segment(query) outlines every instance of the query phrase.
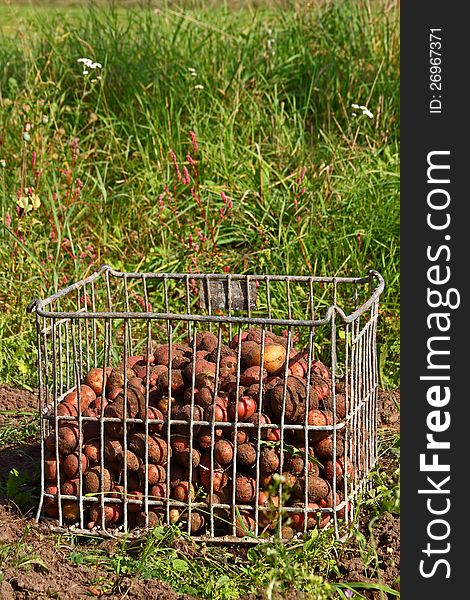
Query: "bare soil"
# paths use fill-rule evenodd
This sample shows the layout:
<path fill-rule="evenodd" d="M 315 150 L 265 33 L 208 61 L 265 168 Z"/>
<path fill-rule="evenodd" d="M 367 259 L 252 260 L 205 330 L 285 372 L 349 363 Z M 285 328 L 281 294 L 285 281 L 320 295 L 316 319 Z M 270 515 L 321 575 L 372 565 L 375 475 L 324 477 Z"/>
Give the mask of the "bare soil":
<path fill-rule="evenodd" d="M 101 597 L 111 600 L 192 600 L 174 592 L 167 584 L 156 580 L 141 580 L 135 577 L 116 577 L 108 587 L 109 592 L 103 593 L 103 582 L 110 582 L 110 574 L 96 566 L 76 565 L 69 560 L 71 548 L 62 544 L 59 536 L 51 533 L 46 525 L 35 525 L 33 510 L 24 515 L 7 497 L 6 484 L 11 468 L 15 468 L 21 473 L 27 473 L 32 482 L 38 481 L 40 461 L 39 444 L 33 439 L 16 445 L 0 449 L 0 572 L 4 573 L 0 581 L 0 600 L 24 600 L 50 598 L 62 600 Z M 370 580 L 359 553 L 347 556 L 339 566 L 342 573 L 342 581 L 381 583 L 399 591 L 400 535 L 400 520 L 398 515 L 386 513 L 372 525 L 366 515 L 361 518 L 360 528 L 368 539 L 370 526 L 379 559 L 379 580 Z M 37 394 L 0 384 L 0 432 L 9 427 L 17 427 L 30 417 L 26 414 L 37 410 L 38 403 Z M 399 390 L 387 391 L 380 390 L 379 395 L 379 408 L 378 413 L 379 427 L 394 431 L 399 430 Z M 362 590 L 363 594 L 372 600 L 383 600 L 379 592 L 369 592 Z M 284 596 L 284 600 L 300 600 L 303 595 L 293 591 Z M 264 600 L 265 596 L 261 590 L 256 597 L 251 595 L 243 600 Z M 399 466 L 391 461 L 390 468 Z"/>

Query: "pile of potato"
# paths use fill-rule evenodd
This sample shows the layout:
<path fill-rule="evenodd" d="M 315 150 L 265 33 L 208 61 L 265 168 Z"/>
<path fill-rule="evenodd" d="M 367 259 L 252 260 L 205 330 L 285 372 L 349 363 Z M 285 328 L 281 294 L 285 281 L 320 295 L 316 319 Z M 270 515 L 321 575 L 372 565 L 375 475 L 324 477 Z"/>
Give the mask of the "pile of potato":
<path fill-rule="evenodd" d="M 332 382 L 328 368 L 319 360 L 308 361 L 308 352 L 293 348 L 287 356 L 287 338 L 255 328 L 250 328 L 219 346 L 218 337 L 209 332 L 200 332 L 187 344 L 160 344 L 150 356 L 128 356 L 125 366 L 91 368 L 78 388 L 68 393 L 50 415 L 51 432 L 45 441 L 45 514 L 53 518 L 59 518 L 58 491 L 71 498 L 61 499 L 62 518 L 69 524 L 80 522 L 80 498 L 84 498 L 85 524 L 89 529 L 122 525 L 125 510 L 129 528 L 157 525 L 164 522 L 181 522 L 193 534 L 206 535 L 213 514 L 217 535 L 247 535 L 256 530 L 256 512 L 258 521 L 258 535 L 271 534 L 280 524 L 283 538 L 317 526 L 324 527 L 331 519 L 332 511 L 319 511 L 320 507 L 337 509 L 343 499 L 344 476 L 354 477 L 354 468 L 344 455 L 343 428 L 336 429 L 336 457 L 333 452 Z M 336 389 L 336 426 L 346 415 L 344 384 L 338 383 Z M 308 449 L 305 429 L 288 427 L 305 424 L 331 427 L 325 430 L 307 430 Z M 279 513 L 279 492 L 287 509 Z M 332 489 L 334 472 L 336 476 L 336 496 Z M 337 514 L 344 517 L 344 502 Z M 104 507 L 100 496 L 107 498 Z M 285 452 L 280 454 L 281 440 Z M 304 512 L 306 498 L 309 511 Z M 79 411 L 83 418 L 79 426 Z M 146 408 L 147 387 L 149 402 Z"/>

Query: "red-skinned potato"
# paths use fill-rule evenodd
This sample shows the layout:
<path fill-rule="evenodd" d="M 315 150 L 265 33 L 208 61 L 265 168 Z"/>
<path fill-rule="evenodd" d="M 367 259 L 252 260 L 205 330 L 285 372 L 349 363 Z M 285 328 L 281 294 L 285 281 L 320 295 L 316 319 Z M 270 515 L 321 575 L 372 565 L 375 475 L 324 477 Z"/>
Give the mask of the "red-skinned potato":
<path fill-rule="evenodd" d="M 311 409 L 308 414 L 308 425 L 313 426 L 332 426 L 333 422 L 332 415 L 330 411 L 324 411 L 317 409 Z M 331 429 L 327 430 L 309 430 L 309 436 L 312 441 L 316 441 L 327 437 L 331 435 Z"/>
<path fill-rule="evenodd" d="M 128 512 L 133 513 L 137 513 L 142 510 L 143 500 L 143 493 L 137 490 L 133 490 L 128 493 L 127 500 L 128 508 Z"/>
<path fill-rule="evenodd" d="M 338 419 L 344 419 L 346 416 L 346 398 L 344 394 L 338 393 L 335 396 L 336 410 L 336 414 Z M 332 395 L 322 398 L 322 407 L 326 410 L 333 412 L 334 404 Z"/>
<path fill-rule="evenodd" d="M 79 458 L 77 453 L 71 453 L 64 458 L 62 465 L 62 469 L 64 474 L 66 478 L 71 479 L 75 479 L 79 474 Z M 88 460 L 86 455 L 82 454 L 81 457 L 82 472 L 86 471 L 88 464 Z"/>
<path fill-rule="evenodd" d="M 241 538 L 247 536 L 249 536 L 253 534 L 255 530 L 255 521 L 252 515 L 246 511 L 238 511 L 236 517 L 236 535 Z"/>
<path fill-rule="evenodd" d="M 59 425 L 57 439 L 58 437 L 58 445 L 60 454 L 69 454 L 75 450 L 78 446 L 80 437 L 83 442 L 83 431 L 81 436 L 80 436 L 79 427 L 78 423 L 72 422 L 67 422 Z"/>
<path fill-rule="evenodd" d="M 246 421 L 256 412 L 257 408 L 257 404 L 253 397 L 249 396 L 244 396 L 239 399 L 238 403 L 234 402 L 228 405 L 228 416 L 230 421 L 235 421 L 235 416 L 238 412 L 238 421 Z"/>
<path fill-rule="evenodd" d="M 330 380 L 330 373 L 328 369 L 324 363 L 317 359 L 313 359 L 311 363 L 311 368 L 312 372 L 318 375 L 324 379 L 328 381 Z"/>
<path fill-rule="evenodd" d="M 66 480 L 62 482 L 61 487 L 61 493 L 65 495 L 76 496 L 78 496 L 80 488 L 80 480 L 78 479 L 74 479 L 72 480 Z"/>
<path fill-rule="evenodd" d="M 186 481 L 181 481 L 173 488 L 172 493 L 172 497 L 176 500 L 182 502 L 189 502 L 190 497 L 193 502 L 195 498 L 195 491 L 194 487 L 190 482 Z"/>
<path fill-rule="evenodd" d="M 58 490 L 57 485 L 48 485 L 45 489 L 45 494 L 50 494 L 55 496 L 54 498 L 46 497 L 44 499 L 44 510 L 47 516 L 54 518 L 58 518 L 59 514 L 58 509 L 58 503 L 57 498 Z"/>
<path fill-rule="evenodd" d="M 102 468 L 100 465 L 96 465 L 85 471 L 83 478 L 84 488 L 86 493 L 110 492 L 113 486 L 113 483 L 110 471 L 106 468 Z M 102 487 L 101 480 L 102 475 L 103 477 L 103 485 Z"/>
<path fill-rule="evenodd" d="M 74 416 L 74 417 L 78 416 L 78 412 L 77 405 L 72 403 L 63 401 L 58 404 L 57 409 L 57 414 L 59 417 L 62 416 Z M 63 420 L 64 423 L 67 420 Z"/>
<path fill-rule="evenodd" d="M 321 460 L 333 460 L 333 448 L 334 442 L 333 435 L 329 435 L 329 436 L 314 442 L 313 446 L 315 453 L 319 458 Z M 338 458 L 342 455 L 344 451 L 344 447 L 342 439 L 337 435 L 336 438 L 336 449 L 335 457 Z"/>
<path fill-rule="evenodd" d="M 216 349 L 218 345 L 218 340 L 217 336 L 210 332 L 198 332 L 196 335 L 196 351 L 204 350 L 210 353 Z"/>
<path fill-rule="evenodd" d="M 277 471 L 280 464 L 280 460 L 275 448 L 263 447 L 260 452 L 259 464 L 261 471 L 265 474 L 271 474 Z"/>
<path fill-rule="evenodd" d="M 249 467 L 255 465 L 257 456 L 257 451 L 255 445 L 251 443 L 241 443 L 237 448 L 237 462 L 240 466 L 245 467 Z"/>
<path fill-rule="evenodd" d="M 330 514 L 321 512 L 319 504 L 313 502 L 309 502 L 306 507 L 310 509 L 307 513 L 307 523 L 306 528 L 310 530 L 316 527 L 324 528 L 330 520 Z M 299 508 L 299 513 L 289 513 L 290 517 L 290 526 L 297 531 L 304 531 L 304 523 L 305 519 L 303 510 L 305 505 L 301 503 L 296 503 L 295 506 Z"/>
<path fill-rule="evenodd" d="M 315 373 L 311 373 L 310 382 L 311 380 L 311 387 L 315 394 L 316 398 L 320 401 L 324 400 L 326 398 L 331 394 L 331 390 L 329 381 L 323 378 Z"/>
<path fill-rule="evenodd" d="M 159 484 L 152 485 L 152 486 L 149 491 L 149 500 L 161 500 L 166 498 L 167 490 L 166 484 L 164 483 L 157 483 Z"/>
<path fill-rule="evenodd" d="M 167 443 L 163 438 L 159 437 L 156 434 L 147 436 L 148 461 L 158 465 L 165 465 L 167 461 L 167 456 L 168 452 Z M 146 437 L 144 432 L 132 432 L 128 437 L 128 448 L 144 461 L 145 459 L 146 450 L 145 443 Z"/>
<path fill-rule="evenodd" d="M 55 458 L 46 458 L 44 461 L 44 472 L 45 480 L 49 482 L 57 482 L 57 462 Z"/>
<path fill-rule="evenodd" d="M 333 461 L 325 461 L 323 467 L 323 473 L 326 480 L 332 485 L 333 483 L 333 475 L 336 466 L 336 484 L 337 488 L 343 485 L 344 481 L 344 475 L 346 474 L 349 480 L 354 477 L 354 468 L 351 462 L 348 458 L 343 457 L 338 459 L 333 464 Z"/>
<path fill-rule="evenodd" d="M 211 423 L 214 419 L 214 422 L 227 422 L 228 420 L 227 409 L 219 404 L 218 404 L 207 407 L 204 411 L 204 420 Z"/>
<path fill-rule="evenodd" d="M 155 485 L 160 484 L 165 482 L 167 473 L 164 467 L 160 465 L 155 465 L 149 462 L 148 467 L 148 485 Z M 140 464 L 138 473 L 140 481 L 141 481 L 143 486 L 145 482 L 145 478 L 146 468 L 145 464 Z"/>
<path fill-rule="evenodd" d="M 186 385 L 186 383 L 183 377 L 183 371 L 175 369 L 171 369 L 171 371 L 162 372 L 159 376 L 157 382 L 157 386 L 160 391 L 163 395 L 168 395 L 170 389 L 170 395 L 174 396 L 178 396 L 184 393 Z M 170 380 L 170 372 L 171 374 L 171 383 Z"/>
<path fill-rule="evenodd" d="M 109 392 L 115 388 L 124 388 L 125 381 L 135 376 L 135 372 L 128 365 L 125 371 L 123 365 L 113 368 L 109 374 L 106 383 L 106 388 Z"/>
<path fill-rule="evenodd" d="M 205 450 L 209 449 L 214 445 L 214 441 L 222 438 L 223 434 L 223 429 L 219 428 L 214 429 L 214 440 L 212 436 L 211 427 L 204 427 L 199 431 L 198 438 L 198 443 L 201 449 Z"/>
<path fill-rule="evenodd" d="M 64 398 L 63 402 L 66 402 L 73 405 L 76 408 L 82 411 L 89 407 L 92 401 L 96 398 L 96 394 L 90 386 L 83 384 L 79 386 L 79 391 L 75 389 L 67 394 Z"/>
<path fill-rule="evenodd" d="M 211 490 L 211 473 L 212 473 L 212 489 L 214 492 L 218 492 L 228 483 L 228 476 L 224 468 L 220 465 L 218 465 L 214 460 L 214 467 L 213 474 L 211 471 L 211 457 L 209 452 L 201 456 L 199 467 L 199 476 L 202 484 L 209 493 Z"/>
<path fill-rule="evenodd" d="M 189 432 L 191 422 L 194 435 L 197 435 L 200 430 L 200 425 L 196 424 L 204 419 L 204 409 L 198 405 L 194 405 L 186 404 L 187 405 L 180 406 L 176 414 L 175 419 L 185 421 L 188 423 L 184 425 L 180 424 L 175 424 L 174 427 L 175 431 L 183 434 Z"/>
<path fill-rule="evenodd" d="M 83 421 L 83 432 L 84 440 L 88 441 L 92 439 L 99 438 L 100 434 L 100 429 L 99 416 L 96 410 L 89 407 L 82 412 L 82 417 L 93 417 L 93 419 Z"/>
<path fill-rule="evenodd" d="M 149 421 L 158 420 L 163 422 L 161 423 L 148 423 L 148 429 L 149 433 L 161 433 L 163 428 L 163 424 L 164 416 L 162 412 L 157 408 L 149 405 L 147 412 L 144 407 L 144 410 L 139 411 L 137 418 L 141 419 L 144 421 L 148 419 Z"/>
<path fill-rule="evenodd" d="M 120 504 L 110 503 L 106 503 L 104 506 L 104 511 L 102 512 L 101 506 L 99 503 L 95 503 L 90 507 L 89 512 L 89 521 L 87 526 L 90 530 L 95 526 L 101 526 L 102 520 L 104 514 L 104 520 L 106 524 L 112 523 L 116 523 L 120 519 L 122 515 L 122 509 Z"/>
<path fill-rule="evenodd" d="M 240 381 L 241 385 L 247 387 L 260 382 L 261 381 L 265 382 L 267 378 L 267 372 L 264 367 L 261 371 L 259 366 L 251 366 L 246 369 L 241 373 L 240 377 Z"/>
<path fill-rule="evenodd" d="M 234 349 L 238 349 L 242 342 L 246 340 L 248 333 L 247 331 L 243 331 L 239 334 L 237 334 L 233 336 L 230 342 L 230 348 L 236 350 Z"/>
<path fill-rule="evenodd" d="M 252 477 L 248 477 L 243 475 L 237 475 L 235 483 L 235 500 L 237 504 L 247 504 L 251 502 L 254 498 L 256 493 L 256 481 Z"/>
<path fill-rule="evenodd" d="M 85 376 L 84 383 L 93 389 L 93 390 L 97 396 L 102 395 L 103 391 L 106 387 L 106 370 L 103 377 L 103 369 L 100 367 L 96 367 L 89 370 Z"/>
<path fill-rule="evenodd" d="M 214 458 L 221 466 L 226 466 L 233 462 L 234 452 L 233 444 L 229 441 L 224 439 L 220 439 L 215 443 L 214 448 Z"/>

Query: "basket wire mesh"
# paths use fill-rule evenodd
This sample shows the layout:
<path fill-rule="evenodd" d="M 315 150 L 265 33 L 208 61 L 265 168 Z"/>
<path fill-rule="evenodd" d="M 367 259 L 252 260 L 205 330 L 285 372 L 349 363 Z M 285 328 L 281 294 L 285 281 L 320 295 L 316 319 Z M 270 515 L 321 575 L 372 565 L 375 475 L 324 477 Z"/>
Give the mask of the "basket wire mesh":
<path fill-rule="evenodd" d="M 168 525 L 177 518 L 195 540 L 255 543 L 285 536 L 285 524 L 297 516 L 297 531 L 303 533 L 315 524 L 334 526 L 336 537 L 341 538 L 340 525 L 353 521 L 357 499 L 377 458 L 376 398 L 378 377 L 377 370 L 376 335 L 379 300 L 385 282 L 376 270 L 363 277 L 303 277 L 270 275 L 123 273 L 104 265 L 92 275 L 43 300 L 33 300 L 27 309 L 36 315 L 40 411 L 41 421 L 41 497 L 36 519 L 49 519 L 58 531 L 73 527 L 76 531 L 116 536 L 152 527 L 152 512 Z M 286 412 L 290 360 L 286 359 L 278 376 L 284 388 L 280 419 L 263 422 L 269 400 L 265 386 L 259 385 L 255 419 L 250 423 L 238 417 L 243 366 L 240 352 L 236 352 L 233 418 L 217 420 L 217 399 L 224 381 L 220 375 L 223 345 L 252 329 L 258 330 L 262 376 L 266 347 L 274 335 L 283 336 L 287 359 L 298 351 L 308 370 L 305 374 L 307 406 L 300 422 L 291 422 Z M 76 415 L 59 412 L 66 396 L 83 385 L 86 373 L 99 367 L 104 381 L 112 368 L 120 364 L 126 374 L 135 356 L 150 357 L 159 346 L 167 343 L 170 366 L 180 343 L 189 344 L 193 375 L 186 383 L 190 419 L 181 419 L 172 410 L 180 401 L 175 393 L 176 369 L 168 368 L 166 398 L 168 413 L 161 418 L 150 418 L 155 392 L 149 364 L 145 370 L 140 414 L 129 414 L 131 388 L 127 376 L 123 382 L 123 416 L 107 416 L 103 400 L 94 415 L 78 410 Z M 99 472 L 99 493 L 88 493 L 83 480 L 90 463 L 81 461 L 88 431 L 94 429 L 98 443 L 97 465 L 107 465 L 106 447 L 110 430 L 120 430 L 123 468 L 119 476 L 119 494 L 108 490 L 104 467 Z M 196 401 L 196 362 L 198 333 L 211 331 L 217 340 L 211 417 L 200 418 Z M 189 448 L 187 479 L 191 483 L 204 467 L 210 474 L 206 498 L 192 494 L 191 485 L 184 501 L 172 498 L 172 442 L 178 431 L 186 431 Z M 342 473 L 334 462 L 330 481 L 330 502 L 325 505 L 310 502 L 310 486 L 313 440 L 330 435 L 332 457 L 341 456 Z M 318 359 L 329 367 L 331 423 L 310 425 L 308 401 Z M 249 475 L 254 482 L 254 500 L 240 503 L 234 483 L 242 469 L 237 462 L 239 432 L 250 432 L 257 459 Z M 73 493 L 64 493 L 63 450 L 60 445 L 60 427 L 70 427 L 76 434 L 77 468 Z M 259 458 L 264 447 L 275 447 L 280 461 L 275 476 L 277 504 L 257 501 L 265 487 Z M 149 447 L 156 429 L 165 455 L 161 460 L 164 483 L 161 496 L 151 495 Z M 228 481 L 223 498 L 216 493 L 220 471 L 214 455 L 214 441 L 219 433 L 233 441 L 233 460 L 221 476 Z M 294 506 L 289 498 L 290 487 L 286 482 L 286 461 L 291 455 L 303 457 L 303 485 Z M 135 491 L 134 472 L 127 468 L 130 453 L 129 444 L 137 430 L 143 433 L 144 447 L 139 464 L 141 494 Z M 200 451 L 197 434 L 203 428 L 210 433 L 207 466 L 193 463 L 194 450 Z M 52 479 L 45 462 L 55 460 L 56 472 Z M 97 521 L 89 519 L 92 505 L 97 511 Z M 341 393 L 345 408 L 343 414 L 337 405 Z M 140 527 L 136 526 L 136 513 L 141 514 Z"/>

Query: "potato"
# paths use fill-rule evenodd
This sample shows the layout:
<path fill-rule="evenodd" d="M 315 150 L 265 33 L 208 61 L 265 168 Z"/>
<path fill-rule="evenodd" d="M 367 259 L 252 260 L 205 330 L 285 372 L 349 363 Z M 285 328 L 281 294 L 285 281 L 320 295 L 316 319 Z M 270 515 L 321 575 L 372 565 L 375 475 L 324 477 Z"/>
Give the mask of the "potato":
<path fill-rule="evenodd" d="M 223 434 L 223 429 L 219 428 L 214 429 L 214 440 L 213 440 L 211 431 L 211 427 L 202 427 L 199 432 L 198 437 L 198 443 L 201 449 L 204 450 L 210 449 L 214 444 L 214 441 L 221 439 Z"/>
<path fill-rule="evenodd" d="M 157 465 L 165 465 L 167 461 L 167 443 L 163 438 L 149 435 L 147 436 L 148 452 L 148 461 Z M 146 437 L 144 432 L 132 432 L 128 437 L 128 448 L 144 461 L 146 452 L 145 443 Z"/>
<path fill-rule="evenodd" d="M 136 522 L 136 526 L 142 528 L 146 527 L 146 522 L 148 522 L 148 527 L 152 528 L 160 526 L 163 522 L 164 512 L 160 507 L 154 507 L 150 509 L 148 513 L 142 512 L 137 513 Z"/>
<path fill-rule="evenodd" d="M 233 444 L 229 440 L 220 439 L 215 443 L 214 448 L 214 458 L 220 465 L 225 466 L 231 464 L 233 460 L 234 452 Z"/>
<path fill-rule="evenodd" d="M 110 492 L 113 486 L 113 483 L 110 471 L 106 468 L 101 467 L 99 464 L 90 468 L 84 473 L 83 478 L 84 489 L 86 493 L 91 493 Z M 101 484 L 101 477 L 103 477 L 103 485 Z"/>
<path fill-rule="evenodd" d="M 183 371 L 174 369 L 171 369 L 171 371 L 162 372 L 159 376 L 157 382 L 157 387 L 161 394 L 168 396 L 169 391 L 171 396 L 178 396 L 184 393 L 186 385 L 186 382 L 183 376 Z M 170 380 L 170 373 L 171 375 L 171 383 Z"/>
<path fill-rule="evenodd" d="M 46 458 L 44 461 L 44 477 L 47 482 L 52 482 L 57 483 L 57 462 L 55 458 Z"/>
<path fill-rule="evenodd" d="M 61 485 L 61 493 L 65 495 L 78 496 L 80 488 L 80 481 L 77 477 L 77 479 L 67 480 L 63 481 Z"/>
<path fill-rule="evenodd" d="M 327 496 L 330 491 L 330 486 L 327 480 L 320 477 L 309 475 L 307 485 L 307 497 L 310 502 L 317 502 Z M 305 497 L 305 477 L 298 477 L 292 493 L 301 500 Z"/>
<path fill-rule="evenodd" d="M 329 436 L 314 442 L 313 446 L 315 453 L 319 458 L 321 460 L 333 460 L 333 435 L 329 435 Z M 336 438 L 336 458 L 338 458 L 342 455 L 344 451 L 344 447 L 342 439 L 337 435 Z"/>
<path fill-rule="evenodd" d="M 257 455 L 257 451 L 255 445 L 251 443 L 243 443 L 238 446 L 237 451 L 237 464 L 244 467 L 248 467 L 256 464 Z"/>
<path fill-rule="evenodd" d="M 211 467 L 211 457 L 209 453 L 206 453 L 201 456 L 199 467 L 199 475 L 202 485 L 209 491 L 219 492 L 228 482 L 228 476 L 224 468 L 216 462 L 214 460 L 214 468 L 212 472 Z M 211 483 L 211 478 L 212 480 L 212 486 Z"/>
<path fill-rule="evenodd" d="M 267 447 L 263 447 L 260 452 L 259 464 L 261 471 L 265 474 L 271 474 L 277 471 L 280 464 L 280 460 L 278 455 L 275 449 Z"/>
<path fill-rule="evenodd" d="M 167 487 L 165 483 L 157 483 L 159 484 L 152 485 L 152 486 L 149 491 L 149 500 L 162 500 L 166 498 L 167 491 Z"/>
<path fill-rule="evenodd" d="M 88 385 L 95 393 L 98 396 L 102 394 L 106 387 L 106 370 L 103 377 L 103 369 L 100 367 L 96 367 L 89 370 L 85 376 L 84 383 Z"/>
<path fill-rule="evenodd" d="M 62 416 L 78 416 L 78 412 L 77 405 L 72 403 L 63 401 L 58 404 L 57 409 L 57 414 L 59 417 Z M 68 420 L 63 420 L 64 424 Z"/>
<path fill-rule="evenodd" d="M 79 457 L 77 452 L 70 454 L 64 458 L 62 465 L 63 472 L 65 476 L 69 479 L 73 479 L 79 476 L 79 472 L 80 462 Z M 85 454 L 81 454 L 81 460 L 82 472 L 86 471 L 88 464 L 88 460 Z"/>
<path fill-rule="evenodd" d="M 58 505 L 57 496 L 58 490 L 57 485 L 47 485 L 45 489 L 45 493 L 48 494 L 54 495 L 54 498 L 49 497 L 45 497 L 43 505 L 45 514 L 50 517 L 54 518 L 58 518 L 59 514 L 58 509 Z"/>
<path fill-rule="evenodd" d="M 115 388 L 124 388 L 126 380 L 127 380 L 135 376 L 135 373 L 131 367 L 128 365 L 125 371 L 123 365 L 113 368 L 109 374 L 108 378 L 106 382 L 106 388 L 109 392 Z"/>
<path fill-rule="evenodd" d="M 254 499 L 256 491 L 256 481 L 251 477 L 246 476 L 242 475 L 237 475 L 235 482 L 235 500 L 237 504 L 248 504 Z"/>
<path fill-rule="evenodd" d="M 308 531 L 318 526 L 321 528 L 325 527 L 330 520 L 330 514 L 321 512 L 319 504 L 314 502 L 309 502 L 306 507 L 310 509 L 307 513 L 307 520 L 306 527 Z M 305 522 L 304 507 L 304 503 L 295 503 L 295 507 L 298 507 L 299 511 L 294 513 L 290 512 L 290 519 L 289 517 L 290 525 L 297 531 L 303 531 Z"/>
<path fill-rule="evenodd" d="M 194 486 L 190 482 L 186 481 L 181 481 L 173 488 L 172 493 L 172 497 L 176 500 L 182 502 L 189 502 L 189 498 L 193 502 L 196 496 Z"/>
<path fill-rule="evenodd" d="M 70 392 L 64 397 L 63 402 L 71 404 L 76 408 L 80 410 L 80 412 L 88 408 L 92 401 L 96 398 L 96 394 L 90 386 L 83 384 L 80 385 L 78 391 L 77 388 Z"/>
<path fill-rule="evenodd" d="M 354 478 L 354 468 L 350 460 L 346 457 L 338 458 L 333 464 L 333 461 L 325 461 L 323 467 L 323 474 L 326 480 L 333 486 L 333 474 L 336 469 L 336 487 L 338 488 L 344 485 L 344 475 L 349 479 Z"/>
<path fill-rule="evenodd" d="M 196 350 L 202 350 L 206 351 L 210 353 L 216 349 L 218 345 L 218 340 L 217 336 L 210 332 L 198 332 L 196 335 Z"/>
<path fill-rule="evenodd" d="M 83 443 L 83 431 L 80 437 L 79 427 L 78 423 L 72 422 L 68 422 L 63 424 L 59 425 L 57 433 L 58 445 L 60 454 L 69 454 L 75 450 L 78 447 L 80 438 Z"/>
<path fill-rule="evenodd" d="M 122 508 L 120 504 L 110 503 L 105 503 L 103 512 L 100 503 L 93 503 L 89 510 L 89 518 L 90 520 L 86 526 L 90 529 L 96 526 L 100 526 L 104 516 L 104 524 L 115 523 L 122 517 Z"/>
<path fill-rule="evenodd" d="M 149 462 L 148 467 L 148 484 L 151 486 L 158 484 L 165 483 L 167 474 L 164 467 L 160 465 L 155 465 Z M 140 481 L 142 482 L 143 486 L 145 482 L 145 476 L 146 468 L 145 464 L 140 464 L 138 472 Z"/>
<path fill-rule="evenodd" d="M 248 367 L 256 366 L 260 366 L 262 361 L 265 370 L 270 374 L 276 374 L 280 372 L 286 360 L 286 348 L 279 344 L 272 343 L 264 346 L 263 362 L 262 360 L 261 347 L 259 344 L 251 350 L 246 357 L 245 361 Z"/>
<path fill-rule="evenodd" d="M 238 403 L 234 402 L 228 405 L 228 416 L 231 421 L 235 421 L 235 416 L 238 412 L 238 421 L 246 421 L 256 412 L 257 408 L 257 404 L 253 397 L 249 396 L 244 396 L 239 399 Z"/>
<path fill-rule="evenodd" d="M 164 417 L 163 413 L 157 408 L 149 405 L 147 412 L 145 408 L 138 413 L 137 417 L 143 420 L 145 425 L 145 420 L 151 421 L 155 420 L 162 421 L 161 423 L 148 423 L 148 429 L 149 433 L 161 433 L 163 429 L 163 425 Z"/>
<path fill-rule="evenodd" d="M 83 452 L 88 459 L 89 462 L 100 462 L 101 458 L 101 445 L 99 440 L 90 440 L 83 448 Z"/>
<path fill-rule="evenodd" d="M 261 370 L 259 366 L 252 366 L 245 369 L 240 375 L 240 381 L 241 385 L 247 387 L 260 382 L 261 381 L 265 382 L 267 378 L 267 372 L 265 368 Z"/>
<path fill-rule="evenodd" d="M 247 536 L 252 536 L 256 529 L 255 526 L 255 521 L 251 514 L 246 511 L 238 511 L 236 515 L 236 535 L 241 538 Z"/>

